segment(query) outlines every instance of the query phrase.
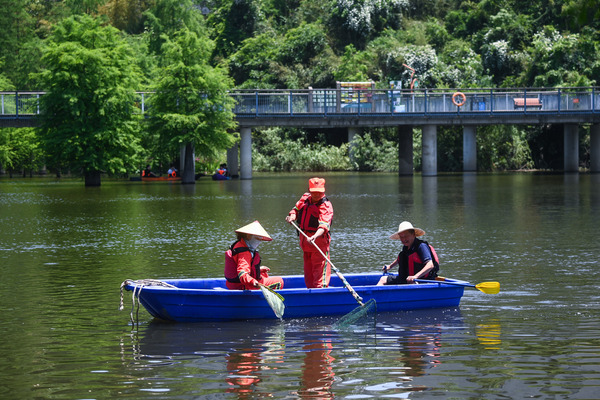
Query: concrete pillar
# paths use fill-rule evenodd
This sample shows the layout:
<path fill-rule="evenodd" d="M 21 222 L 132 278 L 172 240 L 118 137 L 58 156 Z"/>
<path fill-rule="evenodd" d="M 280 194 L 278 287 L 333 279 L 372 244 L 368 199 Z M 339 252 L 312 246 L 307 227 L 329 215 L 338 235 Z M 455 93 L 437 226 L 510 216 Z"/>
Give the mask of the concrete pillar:
<path fill-rule="evenodd" d="M 403 125 L 398 127 L 398 151 L 399 165 L 399 175 L 404 176 L 409 175 L 413 175 L 414 170 L 413 159 L 413 126 L 409 125 Z"/>
<path fill-rule="evenodd" d="M 348 139 L 348 143 L 350 143 L 349 152 L 349 157 L 351 162 L 354 161 L 353 149 L 353 145 L 351 143 L 358 134 L 359 133 L 359 129 L 355 127 L 349 127 L 347 130 Z"/>
<path fill-rule="evenodd" d="M 590 133 L 590 172 L 596 173 L 600 172 L 600 124 L 596 123 L 591 126 Z"/>
<path fill-rule="evenodd" d="M 241 136 L 240 145 L 240 179 L 252 179 L 252 149 L 251 128 L 241 128 L 240 132 Z"/>
<path fill-rule="evenodd" d="M 578 149 L 579 151 L 579 143 L 578 124 L 564 124 L 564 172 L 578 172 L 579 156 Z"/>
<path fill-rule="evenodd" d="M 239 143 L 237 143 L 227 150 L 227 164 L 230 175 L 233 179 L 239 177 L 239 170 L 238 153 Z"/>
<path fill-rule="evenodd" d="M 424 125 L 422 132 L 422 176 L 437 176 L 437 125 Z"/>
<path fill-rule="evenodd" d="M 355 127 L 349 127 L 348 130 L 348 142 L 350 143 L 355 137 L 359 132 L 359 129 Z"/>
<path fill-rule="evenodd" d="M 476 135 L 476 126 L 463 126 L 463 172 L 473 172 L 477 171 L 477 158 Z"/>

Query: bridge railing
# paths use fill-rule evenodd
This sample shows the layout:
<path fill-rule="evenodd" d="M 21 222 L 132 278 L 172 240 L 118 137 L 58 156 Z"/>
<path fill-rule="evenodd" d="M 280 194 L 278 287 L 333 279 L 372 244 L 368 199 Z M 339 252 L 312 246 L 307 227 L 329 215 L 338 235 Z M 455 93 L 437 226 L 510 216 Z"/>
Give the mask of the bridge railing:
<path fill-rule="evenodd" d="M 472 89 L 366 90 L 354 90 L 349 97 L 347 89 L 264 90 L 234 90 L 229 93 L 236 101 L 234 111 L 238 118 L 283 116 L 287 117 L 384 115 L 397 116 L 453 114 L 472 114 L 481 115 L 537 113 L 565 114 L 580 113 L 600 113 L 600 91 L 596 86 L 575 88 Z M 0 118 L 8 119 L 31 118 L 41 112 L 39 99 L 45 92 L 0 92 Z M 140 114 L 148 113 L 148 99 L 153 92 L 139 92 L 135 105 Z"/>
<path fill-rule="evenodd" d="M 240 90 L 230 92 L 237 102 L 234 111 L 238 117 L 272 116 L 355 115 L 392 115 L 405 116 L 414 115 L 471 113 L 476 114 L 517 113 L 600 113 L 600 91 L 593 87 L 578 88 L 494 89 L 453 89 L 387 90 L 355 90 L 352 96 L 344 96 L 345 89 L 272 90 Z M 353 101 L 343 101 L 349 98 Z"/>

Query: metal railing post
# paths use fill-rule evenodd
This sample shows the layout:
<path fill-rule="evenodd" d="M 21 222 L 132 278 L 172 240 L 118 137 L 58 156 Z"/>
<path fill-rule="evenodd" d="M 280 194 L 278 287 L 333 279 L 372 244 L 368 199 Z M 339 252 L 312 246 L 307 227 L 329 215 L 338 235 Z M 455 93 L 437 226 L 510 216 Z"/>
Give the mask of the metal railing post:
<path fill-rule="evenodd" d="M 558 114 L 562 113 L 561 112 L 561 90 L 562 89 L 558 88 L 557 95 L 558 99 L 556 100 L 558 101 L 557 110 Z"/>
<path fill-rule="evenodd" d="M 257 118 L 259 114 L 258 109 L 259 106 L 258 101 L 258 91 L 255 91 L 255 115 Z"/>
<path fill-rule="evenodd" d="M 19 116 L 19 105 L 18 96 L 18 92 L 15 92 L 15 111 L 17 120 Z"/>

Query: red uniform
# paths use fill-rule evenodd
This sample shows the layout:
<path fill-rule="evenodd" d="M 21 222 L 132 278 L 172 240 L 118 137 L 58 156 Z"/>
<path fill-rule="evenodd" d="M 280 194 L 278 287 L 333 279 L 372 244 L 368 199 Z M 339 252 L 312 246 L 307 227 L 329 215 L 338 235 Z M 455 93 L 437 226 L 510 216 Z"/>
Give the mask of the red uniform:
<path fill-rule="evenodd" d="M 260 256 L 257 250 L 251 252 L 244 240 L 240 239 L 231 246 L 231 249 L 226 252 L 225 261 L 225 269 L 224 274 L 227 281 L 226 286 L 232 290 L 255 290 L 259 288 L 254 285 L 256 281 L 273 289 L 282 289 L 284 280 L 280 277 L 269 277 L 267 271 L 260 271 Z"/>
<path fill-rule="evenodd" d="M 296 219 L 301 229 L 311 238 L 320 227 L 324 230 L 323 235 L 319 236 L 314 242 L 321 250 L 325 254 L 329 257 L 330 240 L 330 227 L 333 216 L 333 208 L 331 202 L 325 197 L 315 203 L 311 203 L 311 193 L 305 193 L 296 204 L 291 213 L 296 213 Z M 329 263 L 322 255 L 313 244 L 308 241 L 303 235 L 300 235 L 300 246 L 304 253 L 304 269 L 305 283 L 308 288 L 313 288 L 328 287 L 331 273 L 331 267 Z"/>

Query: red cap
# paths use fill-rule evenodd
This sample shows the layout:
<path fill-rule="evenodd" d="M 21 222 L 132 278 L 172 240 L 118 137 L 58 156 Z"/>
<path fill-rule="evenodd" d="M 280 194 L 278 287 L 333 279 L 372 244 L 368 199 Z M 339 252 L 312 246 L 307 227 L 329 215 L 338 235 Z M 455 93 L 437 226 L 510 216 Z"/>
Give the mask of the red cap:
<path fill-rule="evenodd" d="M 325 179 L 316 177 L 309 179 L 309 192 L 325 192 Z"/>

